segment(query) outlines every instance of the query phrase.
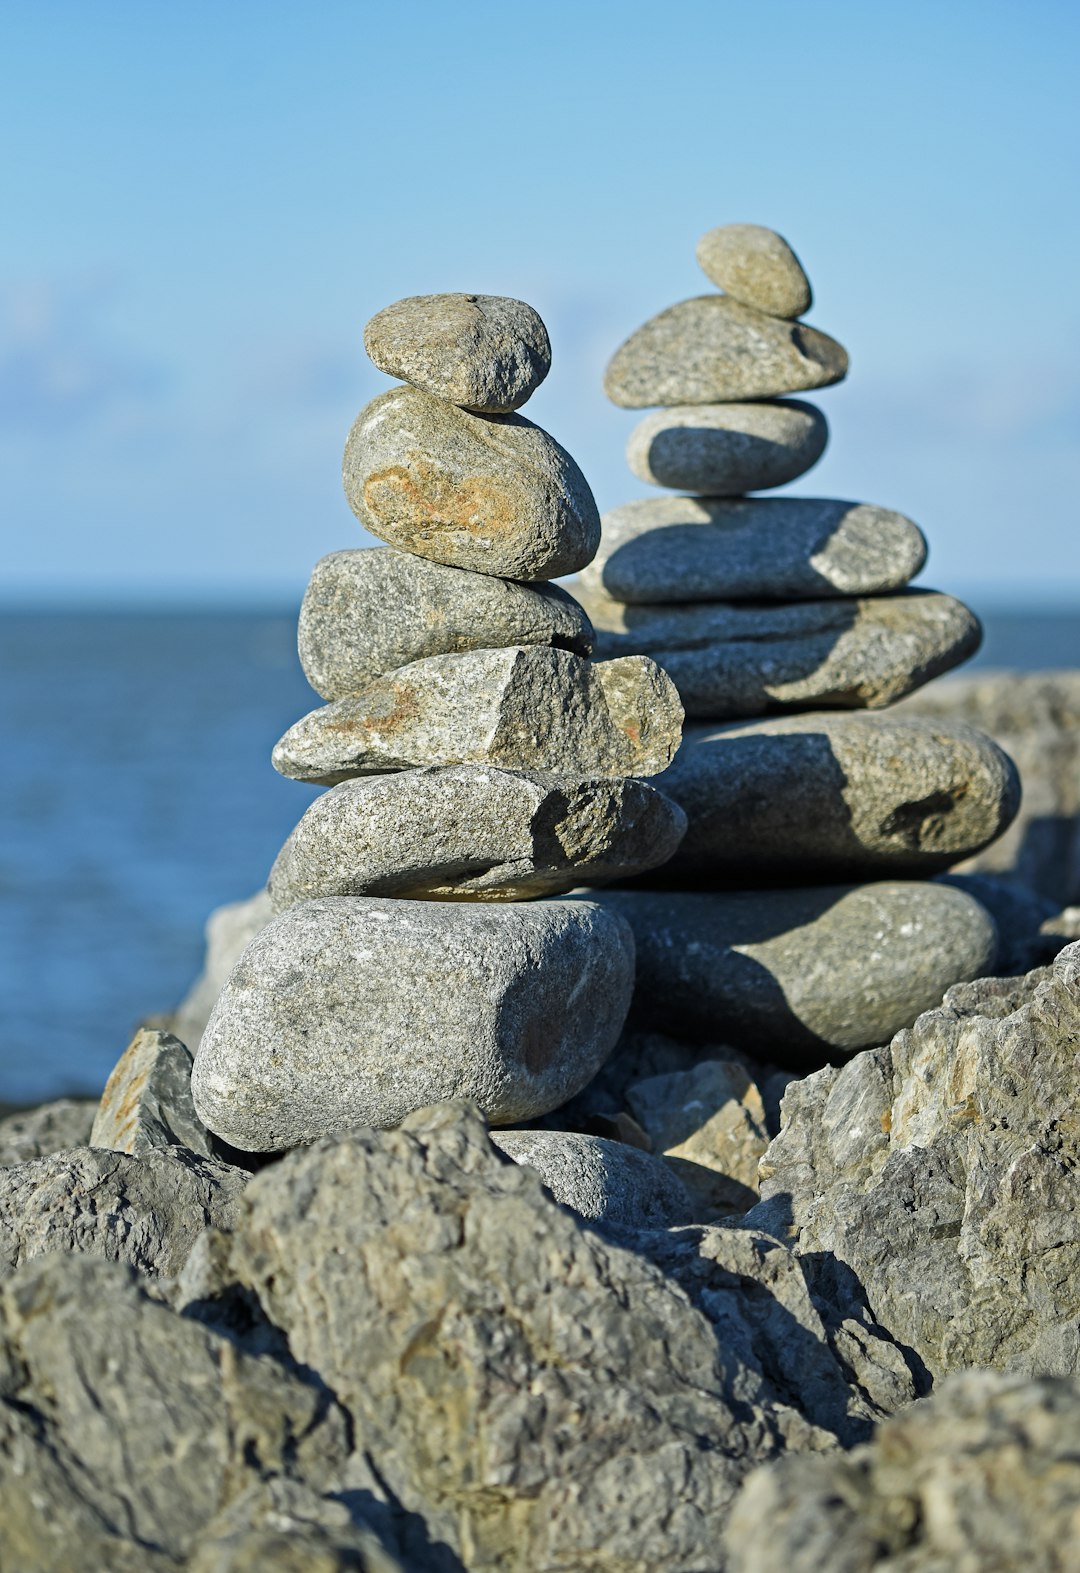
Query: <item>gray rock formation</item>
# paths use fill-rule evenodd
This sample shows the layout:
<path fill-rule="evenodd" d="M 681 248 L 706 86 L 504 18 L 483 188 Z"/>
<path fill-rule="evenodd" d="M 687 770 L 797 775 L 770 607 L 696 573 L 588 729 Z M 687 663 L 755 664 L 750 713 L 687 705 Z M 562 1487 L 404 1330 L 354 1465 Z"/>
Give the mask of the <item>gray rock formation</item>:
<path fill-rule="evenodd" d="M 267 1475 L 230 1500 L 205 1528 L 185 1573 L 411 1573 L 419 1564 L 410 1560 L 409 1570 L 381 1544 L 374 1533 L 356 1522 L 360 1512 L 355 1506 L 352 1513 L 338 1497 L 319 1495 L 303 1483 L 283 1475 Z"/>
<path fill-rule="evenodd" d="M 592 663 L 565 651 L 534 647 L 512 647 L 425 658 L 385 675 L 358 694 L 313 711 L 292 726 L 274 748 L 273 765 L 282 775 L 329 786 L 351 777 L 427 765 L 483 763 L 510 769 L 572 775 L 653 776 L 668 766 L 678 747 L 683 714 L 674 684 L 651 659 L 639 657 Z"/>
<path fill-rule="evenodd" d="M 604 883 L 662 863 L 675 850 L 685 830 L 685 815 L 674 803 L 641 780 L 610 777 L 571 778 L 506 771 L 478 764 L 407 771 L 347 781 L 317 798 L 298 823 L 273 866 L 267 885 L 276 910 L 322 895 L 376 895 L 412 898 L 511 900 L 565 893 L 582 883 Z"/>
<path fill-rule="evenodd" d="M 196 1115 L 191 1096 L 190 1083 L 193 1056 L 183 1042 L 165 1031 L 140 1029 L 109 1077 L 90 1133 L 89 1146 L 131 1154 L 144 1153 L 154 1148 L 180 1146 L 208 1157 L 216 1156 L 211 1137 Z"/>
<path fill-rule="evenodd" d="M 94 1100 L 62 1099 L 11 1114 L 0 1120 L 0 1168 L 14 1166 L 57 1152 L 87 1144 L 97 1106 Z"/>
<path fill-rule="evenodd" d="M 758 1164 L 768 1145 L 769 1137 L 761 1092 L 744 1065 L 735 1061 L 702 1058 L 690 1069 L 649 1076 L 629 1085 L 625 1099 L 656 1153 L 661 1154 L 692 1197 L 695 1220 L 706 1221 L 724 1214 L 741 1214 L 757 1201 Z"/>
<path fill-rule="evenodd" d="M 212 911 L 205 925 L 206 947 L 203 968 L 184 999 L 168 1021 L 168 1029 L 185 1044 L 194 1056 L 210 1014 L 224 984 L 246 947 L 275 915 L 267 890 L 263 889 L 246 899 L 224 905 Z"/>
<path fill-rule="evenodd" d="M 648 1153 L 625 1143 L 580 1133 L 529 1129 L 492 1132 L 493 1144 L 516 1163 L 528 1165 L 537 1172 L 555 1200 L 591 1221 L 633 1228 L 664 1228 L 689 1222 L 694 1208 L 689 1194 L 672 1169 Z"/>
<path fill-rule="evenodd" d="M 699 240 L 696 250 L 697 260 L 708 278 L 732 298 L 767 314 L 789 319 L 801 317 L 810 307 L 812 299 L 809 281 L 794 251 L 779 234 L 762 226 L 747 224 L 728 224 L 711 229 Z"/>
<path fill-rule="evenodd" d="M 508 413 L 524 404 L 545 378 L 551 366 L 551 349 L 546 329 L 537 311 L 522 301 L 498 295 L 438 294 L 405 298 L 381 310 L 369 320 L 364 331 L 365 350 L 378 369 L 435 396 L 474 411 L 495 414 Z"/>
<path fill-rule="evenodd" d="M 630 435 L 626 451 L 628 466 L 637 477 L 652 484 L 719 497 L 736 497 L 745 492 L 783 485 L 808 471 L 823 454 L 829 437 L 826 419 L 816 407 L 798 400 L 761 403 L 686 405 L 665 408 L 647 414 Z"/>
<path fill-rule="evenodd" d="M 599 515 L 589 486 L 573 458 L 548 434 L 519 415 L 489 416 L 470 413 L 415 388 L 401 387 L 379 396 L 359 414 L 346 443 L 343 474 L 347 500 L 363 526 L 390 545 L 454 567 L 515 579 L 546 580 L 577 571 L 593 557 L 600 537 Z"/>
<path fill-rule="evenodd" d="M 331 700 L 359 693 L 374 678 L 418 659 L 434 655 L 505 646 L 547 645 L 588 657 L 594 640 L 587 615 L 565 590 L 553 584 L 527 585 L 485 574 L 471 573 L 388 548 L 362 548 L 331 553 L 317 562 L 302 603 L 298 631 L 299 656 L 307 679 L 323 699 Z"/>

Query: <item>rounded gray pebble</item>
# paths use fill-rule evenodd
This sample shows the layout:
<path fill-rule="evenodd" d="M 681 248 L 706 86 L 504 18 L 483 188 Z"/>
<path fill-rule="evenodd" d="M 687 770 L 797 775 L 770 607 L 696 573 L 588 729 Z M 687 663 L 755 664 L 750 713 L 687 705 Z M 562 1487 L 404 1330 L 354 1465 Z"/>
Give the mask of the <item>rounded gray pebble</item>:
<path fill-rule="evenodd" d="M 638 478 L 660 486 L 724 497 L 786 484 L 809 470 L 823 454 L 828 440 L 828 424 L 819 409 L 803 401 L 676 406 L 649 413 L 631 433 L 626 450 L 629 467 Z"/>
<path fill-rule="evenodd" d="M 732 298 L 773 316 L 792 320 L 802 316 L 813 304 L 810 283 L 794 251 L 780 235 L 765 227 L 749 224 L 730 224 L 710 229 L 698 242 L 696 252 L 698 262 L 708 278 Z"/>
<path fill-rule="evenodd" d="M 388 306 L 371 318 L 364 330 L 365 348 L 374 365 L 381 371 L 440 398 L 476 412 L 500 414 L 517 409 L 532 395 L 551 369 L 551 350 L 547 330 L 537 311 L 522 301 L 508 297 L 454 293 L 408 297 Z"/>

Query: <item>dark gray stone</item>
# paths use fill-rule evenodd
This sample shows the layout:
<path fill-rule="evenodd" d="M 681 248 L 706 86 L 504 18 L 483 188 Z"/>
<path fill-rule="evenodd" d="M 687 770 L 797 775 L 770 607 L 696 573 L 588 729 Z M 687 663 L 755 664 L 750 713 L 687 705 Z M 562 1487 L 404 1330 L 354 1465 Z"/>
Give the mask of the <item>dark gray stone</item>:
<path fill-rule="evenodd" d="M 0 1120 L 0 1168 L 18 1165 L 56 1152 L 87 1145 L 97 1105 L 94 1100 L 62 1099 L 11 1114 Z"/>
<path fill-rule="evenodd" d="M 139 1030 L 109 1077 L 89 1137 L 89 1146 L 132 1154 L 144 1153 L 155 1148 L 180 1146 L 209 1157 L 215 1155 L 212 1138 L 196 1114 L 189 1089 L 193 1057 L 184 1043 L 171 1034 L 157 1030 Z"/>
<path fill-rule="evenodd" d="M 515 1162 L 533 1167 L 556 1200 L 591 1221 L 635 1228 L 663 1228 L 688 1222 L 693 1214 L 693 1204 L 680 1178 L 658 1158 L 625 1143 L 574 1132 L 543 1130 L 500 1130 L 492 1133 L 493 1144 Z"/>
<path fill-rule="evenodd" d="M 776 232 L 761 226 L 749 224 L 729 224 L 710 229 L 698 242 L 696 252 L 698 262 L 709 279 L 734 299 L 768 314 L 787 319 L 799 318 L 808 310 L 812 302 L 811 287 L 802 266 L 789 244 Z"/>
<path fill-rule="evenodd" d="M 627 443 L 627 463 L 637 477 L 652 484 L 719 497 L 737 497 L 743 493 L 787 484 L 810 469 L 823 454 L 829 436 L 825 417 L 813 405 L 792 400 L 776 402 L 673 406 L 649 413 L 633 431 Z"/>

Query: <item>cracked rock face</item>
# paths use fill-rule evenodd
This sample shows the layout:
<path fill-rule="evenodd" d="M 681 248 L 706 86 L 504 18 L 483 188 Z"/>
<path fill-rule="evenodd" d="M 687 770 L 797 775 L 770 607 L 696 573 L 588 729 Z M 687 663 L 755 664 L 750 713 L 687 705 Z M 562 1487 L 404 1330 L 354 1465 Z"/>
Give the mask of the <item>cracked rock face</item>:
<path fill-rule="evenodd" d="M 673 406 L 649 413 L 633 431 L 626 445 L 627 462 L 632 472 L 645 482 L 715 497 L 736 497 L 745 492 L 783 485 L 809 470 L 825 452 L 829 429 L 822 413 L 809 403 L 793 400 L 757 403 Z"/>
<path fill-rule="evenodd" d="M 368 321 L 363 334 L 366 352 L 379 370 L 454 404 L 482 413 L 507 413 L 523 405 L 545 378 L 551 366 L 551 348 L 546 328 L 538 313 L 523 301 L 508 297 L 452 293 L 407 297 L 381 310 Z"/>
<path fill-rule="evenodd" d="M 804 315 L 812 303 L 811 287 L 802 266 L 792 248 L 779 234 L 765 227 L 751 224 L 729 224 L 710 229 L 698 242 L 696 252 L 698 262 L 709 279 L 732 298 L 767 314 L 792 319 Z"/>

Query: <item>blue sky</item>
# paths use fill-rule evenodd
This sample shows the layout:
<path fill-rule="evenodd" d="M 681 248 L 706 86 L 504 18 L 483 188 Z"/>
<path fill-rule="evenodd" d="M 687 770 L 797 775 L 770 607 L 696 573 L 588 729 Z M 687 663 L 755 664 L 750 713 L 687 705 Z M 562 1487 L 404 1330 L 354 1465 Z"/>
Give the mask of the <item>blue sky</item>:
<path fill-rule="evenodd" d="M 0 596 L 97 601 L 296 601 L 319 554 L 363 539 L 340 494 L 340 450 L 356 409 L 388 384 L 363 359 L 361 329 L 372 312 L 404 294 L 459 289 L 517 295 L 538 306 L 552 333 L 555 367 L 525 413 L 558 435 L 583 466 L 603 509 L 643 493 L 621 456 L 634 416 L 607 405 L 599 385 L 606 358 L 636 324 L 669 303 L 709 287 L 693 261 L 697 235 L 717 223 L 748 220 L 780 228 L 805 261 L 817 295 L 810 320 L 844 341 L 853 359 L 847 384 L 819 395 L 833 430 L 827 457 L 794 491 L 880 502 L 911 514 L 931 539 L 929 582 L 989 600 L 1080 602 L 1080 395 L 1076 84 L 1080 11 L 1071 0 L 1023 4 L 709 3 L 368 3 L 80 4 L 8 5 L 0 55 L 3 247 L 0 257 Z"/>

